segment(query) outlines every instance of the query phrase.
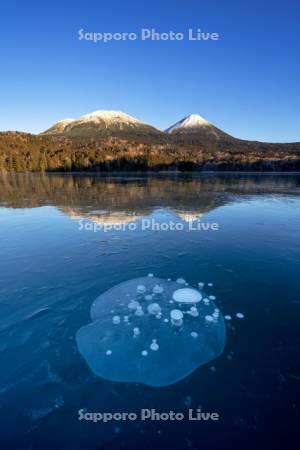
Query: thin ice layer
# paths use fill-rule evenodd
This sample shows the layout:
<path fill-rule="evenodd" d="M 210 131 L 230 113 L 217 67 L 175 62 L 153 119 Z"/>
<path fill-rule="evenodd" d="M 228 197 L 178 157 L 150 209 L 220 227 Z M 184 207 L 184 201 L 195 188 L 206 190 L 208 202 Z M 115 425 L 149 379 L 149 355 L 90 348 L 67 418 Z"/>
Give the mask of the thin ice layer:
<path fill-rule="evenodd" d="M 172 384 L 184 378 L 200 366 L 214 359 L 222 353 L 226 340 L 224 320 L 220 312 L 211 323 L 205 319 L 208 315 L 212 316 L 216 308 L 213 300 L 206 304 L 202 301 L 195 304 L 198 313 L 196 317 L 189 312 L 192 305 L 174 303 L 172 299 L 174 291 L 181 287 L 177 283 L 153 277 L 146 277 L 127 281 L 116 286 L 99 296 L 91 306 L 91 314 L 92 322 L 79 330 L 76 337 L 79 350 L 90 368 L 97 376 L 112 381 L 141 383 L 152 386 L 164 386 Z M 180 326 L 171 320 L 171 311 L 176 308 L 181 310 L 183 314 L 183 320 Z M 156 308 L 147 308 L 154 303 L 160 305 L 160 311 Z M 153 341 L 159 348 L 154 352 L 151 347 Z M 138 302 L 139 308 L 132 308 L 132 301 Z M 145 286 L 145 292 L 140 286 Z M 164 290 L 158 289 L 157 285 Z"/>

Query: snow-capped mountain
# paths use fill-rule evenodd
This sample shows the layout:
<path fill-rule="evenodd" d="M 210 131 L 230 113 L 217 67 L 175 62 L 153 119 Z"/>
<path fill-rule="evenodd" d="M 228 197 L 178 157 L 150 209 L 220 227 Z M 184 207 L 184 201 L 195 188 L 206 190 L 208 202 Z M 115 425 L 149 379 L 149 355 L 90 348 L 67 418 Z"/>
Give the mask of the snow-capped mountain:
<path fill-rule="evenodd" d="M 173 125 L 166 130 L 166 132 L 170 133 L 174 132 L 178 132 L 181 130 L 185 130 L 190 131 L 188 130 L 193 129 L 205 126 L 209 126 L 210 124 L 208 121 L 199 115 L 195 114 L 191 114 Z"/>
<path fill-rule="evenodd" d="M 161 135 L 162 132 L 147 124 L 125 113 L 118 111 L 113 111 L 97 110 L 97 111 L 84 115 L 76 119 L 67 119 L 59 121 L 50 128 L 41 134 L 50 135 L 61 135 L 69 137 L 80 137 L 91 138 L 111 135 L 124 136 L 148 136 Z"/>
<path fill-rule="evenodd" d="M 54 124 L 54 125 L 45 132 L 42 134 L 47 134 L 52 135 L 61 134 L 65 131 L 66 127 L 74 121 L 74 119 L 63 119 Z"/>
<path fill-rule="evenodd" d="M 232 137 L 216 127 L 204 118 L 199 115 L 195 114 L 191 114 L 173 125 L 164 131 L 173 135 L 180 135 L 191 136 L 191 138 L 196 138 L 205 140 L 217 140 L 227 138 L 233 139 Z"/>
<path fill-rule="evenodd" d="M 61 120 L 42 133 L 43 135 L 62 136 L 70 138 L 98 138 L 111 136 L 134 140 L 144 140 L 154 142 L 163 142 L 170 141 L 199 144 L 204 144 L 217 141 L 227 141 L 235 139 L 218 128 L 204 118 L 196 114 L 191 114 L 170 127 L 163 132 L 121 111 L 115 111 L 97 110 L 97 111 L 84 115 L 76 119 L 67 119 Z"/>

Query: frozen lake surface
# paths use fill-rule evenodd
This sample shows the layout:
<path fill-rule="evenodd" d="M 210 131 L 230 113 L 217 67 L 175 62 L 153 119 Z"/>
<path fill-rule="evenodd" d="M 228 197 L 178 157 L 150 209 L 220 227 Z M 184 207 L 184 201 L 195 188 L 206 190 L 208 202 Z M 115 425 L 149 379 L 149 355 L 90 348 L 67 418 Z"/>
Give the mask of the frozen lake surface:
<path fill-rule="evenodd" d="M 299 359 L 300 279 L 300 174 L 207 174 L 194 175 L 121 176 L 65 175 L 1 175 L 0 180 L 0 412 L 2 447 L 6 449 L 115 449 L 156 448 L 193 449 L 205 444 L 205 449 L 249 449 L 290 448 L 298 432 L 299 403 L 295 393 L 299 391 L 300 369 Z M 94 300 L 117 284 L 149 275 L 166 280 L 203 291 L 216 308 L 209 312 L 207 322 L 216 318 L 213 314 L 221 315 L 226 327 L 226 346 L 220 355 L 169 386 L 153 387 L 137 383 L 115 382 L 96 376 L 78 350 L 75 333 L 91 322 L 90 311 Z M 189 408 L 218 413 L 221 419 L 217 422 L 125 421 L 102 424 L 78 420 L 78 411 L 103 412 L 138 412 L 143 408 L 153 408 L 161 412 L 173 410 L 186 414 Z M 201 329 L 187 329 L 193 346 L 201 333 Z M 160 341 L 158 350 L 146 348 L 151 357 L 164 349 Z M 166 315 L 155 320 L 172 319 Z M 168 367 L 167 354 L 163 362 Z"/>

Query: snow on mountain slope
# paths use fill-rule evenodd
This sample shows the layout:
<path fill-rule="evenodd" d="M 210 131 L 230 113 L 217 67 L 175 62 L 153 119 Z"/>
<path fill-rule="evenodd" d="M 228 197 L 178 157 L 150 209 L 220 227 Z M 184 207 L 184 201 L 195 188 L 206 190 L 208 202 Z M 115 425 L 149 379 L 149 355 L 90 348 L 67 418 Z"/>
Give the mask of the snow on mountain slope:
<path fill-rule="evenodd" d="M 191 114 L 173 125 L 166 130 L 166 132 L 171 133 L 177 130 L 187 129 L 187 130 L 191 128 L 196 128 L 206 126 L 210 126 L 210 123 L 205 119 L 199 115 L 195 114 Z"/>
<path fill-rule="evenodd" d="M 200 141 L 201 139 L 204 141 L 211 140 L 228 139 L 228 138 L 232 139 L 232 137 L 216 127 L 209 122 L 204 118 L 199 115 L 195 114 L 191 114 L 173 125 L 165 130 L 166 133 L 176 135 L 182 135 L 189 136 L 194 139 L 197 137 Z"/>
<path fill-rule="evenodd" d="M 122 123 L 127 124 L 141 124 L 141 121 L 127 114 L 120 111 L 114 111 L 98 110 L 91 113 L 82 116 L 76 120 L 77 123 L 81 123 L 94 122 L 96 123 L 104 121 L 108 126 L 112 124 Z"/>
<path fill-rule="evenodd" d="M 161 135 L 162 132 L 147 124 L 127 114 L 120 111 L 115 111 L 97 110 L 97 111 L 87 114 L 73 120 L 64 120 L 56 123 L 42 134 L 51 135 L 63 135 L 69 137 L 85 137 L 89 138 L 100 137 L 104 135 L 116 135 L 120 136 L 135 135 L 141 136 L 146 135 Z"/>
<path fill-rule="evenodd" d="M 74 121 L 74 119 L 63 119 L 54 124 L 51 128 L 48 129 L 46 133 L 50 135 L 59 134 L 63 133 L 65 129 L 68 125 Z"/>

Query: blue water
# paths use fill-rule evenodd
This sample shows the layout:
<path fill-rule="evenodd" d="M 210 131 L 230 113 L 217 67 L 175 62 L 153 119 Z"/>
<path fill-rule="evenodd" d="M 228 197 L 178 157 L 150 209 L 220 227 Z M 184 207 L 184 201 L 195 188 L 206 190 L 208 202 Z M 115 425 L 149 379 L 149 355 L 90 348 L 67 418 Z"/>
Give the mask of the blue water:
<path fill-rule="evenodd" d="M 299 361 L 300 275 L 300 175 L 207 174 L 192 176 L 123 176 L 106 177 L 71 175 L 35 175 L 0 175 L 0 430 L 3 449 L 102 449 L 162 448 L 166 446 L 180 449 L 289 448 L 298 431 L 300 367 Z M 216 296 L 216 303 L 223 313 L 233 316 L 227 324 L 227 343 L 222 355 L 176 384 L 161 389 L 134 384 L 114 383 L 97 378 L 89 369 L 76 347 L 75 336 L 78 329 L 90 321 L 89 314 L 91 304 L 102 292 L 125 280 L 145 276 L 150 272 L 159 277 L 175 279 L 181 275 L 194 287 L 202 280 L 208 293 Z M 215 422 L 129 421 L 106 423 L 92 423 L 78 420 L 78 409 L 95 412 L 119 411 L 139 411 L 143 408 L 154 408 L 160 412 L 173 410 L 185 413 L 190 408 L 219 413 L 220 420 Z M 142 224 L 147 218 L 158 224 L 181 224 L 181 231 L 143 229 Z M 191 224 L 198 216 L 205 223 L 218 225 L 218 230 L 190 230 Z M 235 318 L 237 312 L 244 313 L 244 319 Z M 133 222 L 136 229 L 128 229 Z M 91 231 L 97 225 L 98 231 Z"/>

